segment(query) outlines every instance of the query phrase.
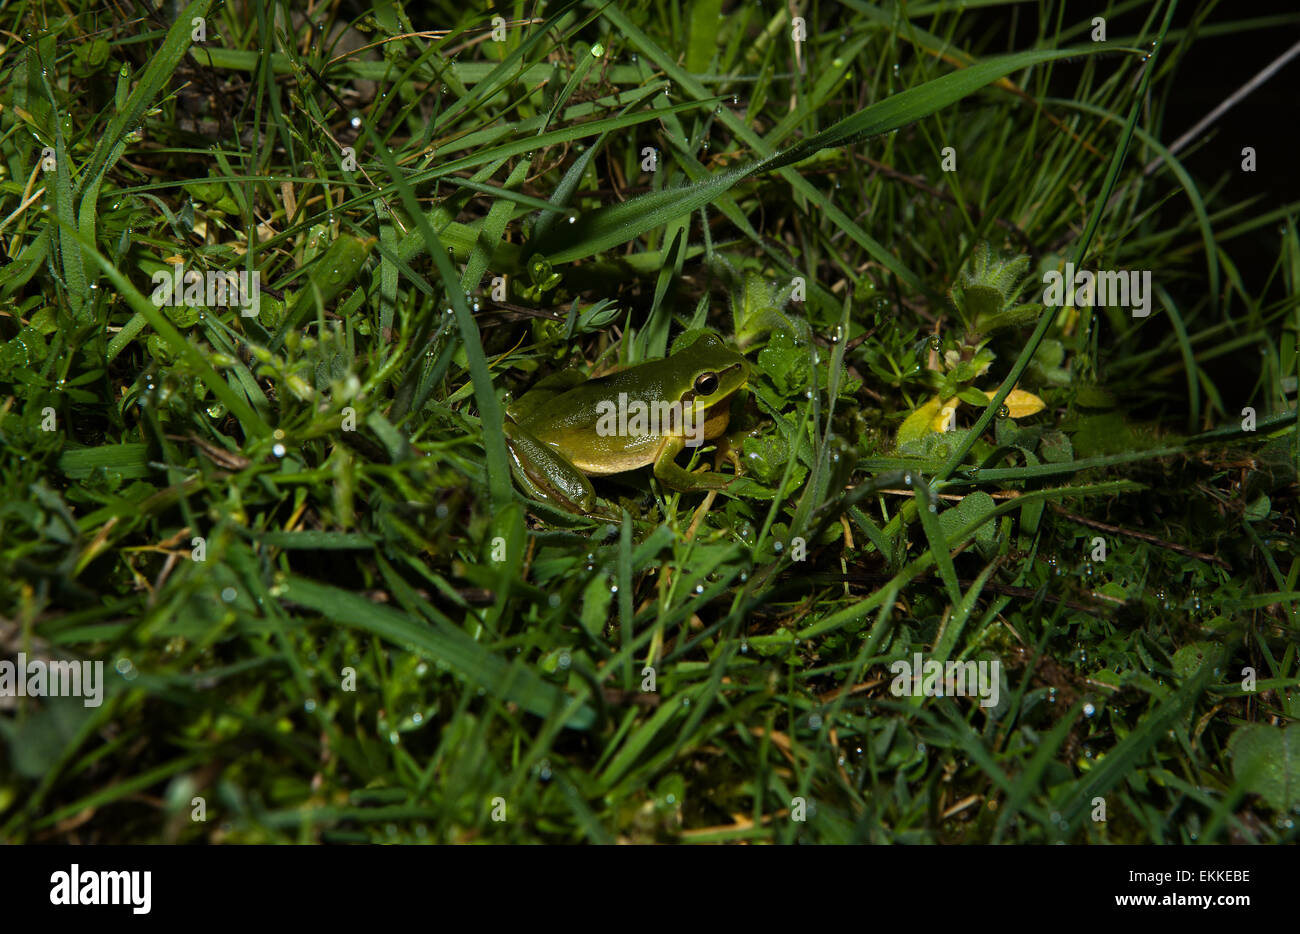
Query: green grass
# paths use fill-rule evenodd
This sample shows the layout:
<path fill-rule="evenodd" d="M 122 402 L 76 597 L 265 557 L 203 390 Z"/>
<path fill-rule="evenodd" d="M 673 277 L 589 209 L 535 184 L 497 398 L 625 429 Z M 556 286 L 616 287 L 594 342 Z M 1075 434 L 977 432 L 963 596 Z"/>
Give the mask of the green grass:
<path fill-rule="evenodd" d="M 17 3 L 0 10 L 0 516 L 0 657 L 104 660 L 105 702 L 0 696 L 0 840 L 120 842 L 1296 842 L 1300 805 L 1300 544 L 1296 536 L 1300 204 L 1276 198 L 1263 167 L 1244 201 L 1226 194 L 1238 163 L 1201 178 L 1164 117 L 1192 48 L 1295 26 L 1300 14 L 1235 20 L 1217 3 L 1112 3 L 1106 42 L 1093 42 L 1091 18 L 1056 3 L 809 3 L 798 45 L 786 3 L 514 3 L 503 34 L 466 4 L 321 6 L 309 21 L 291 4 L 198 3 L 132 20 L 90 5 Z M 746 476 L 716 496 L 674 493 L 642 470 L 596 481 L 621 522 L 579 518 L 526 499 L 512 480 L 502 423 L 509 400 L 556 371 L 591 373 L 659 357 L 694 329 L 711 328 L 746 353 L 755 370 L 731 430 Z M 1150 270 L 1151 311 L 1042 306 L 1044 274 L 1069 262 L 1089 270 Z M 1000 663 L 1000 702 L 895 694 L 890 664 L 914 657 Z M 260 274 L 260 310 L 157 305 L 153 276 L 183 267 Z"/>

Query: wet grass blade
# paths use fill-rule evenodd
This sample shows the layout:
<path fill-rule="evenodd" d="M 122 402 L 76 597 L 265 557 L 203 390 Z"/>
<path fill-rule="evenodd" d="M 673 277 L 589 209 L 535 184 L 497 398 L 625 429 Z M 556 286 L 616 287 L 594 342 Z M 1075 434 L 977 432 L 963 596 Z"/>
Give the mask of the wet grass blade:
<path fill-rule="evenodd" d="M 541 680 L 530 667 L 510 663 L 460 630 L 447 626 L 424 626 L 395 609 L 374 603 L 354 593 L 291 575 L 285 586 L 285 597 L 333 621 L 367 631 L 447 665 L 460 677 L 514 702 L 534 715 L 545 718 L 563 714 L 567 727 L 586 730 L 595 721 L 594 711 L 587 705 L 578 703 L 553 686 Z"/>
<path fill-rule="evenodd" d="M 713 202 L 743 180 L 793 165 L 827 148 L 845 146 L 898 129 L 954 103 L 1010 73 L 1037 64 L 1114 50 L 1093 48 L 1025 52 L 991 59 L 896 94 L 847 118 L 828 129 L 784 151 L 743 167 L 719 172 L 702 181 L 644 195 L 582 215 L 575 223 L 559 227 L 531 245 L 554 263 L 569 262 L 615 247 Z"/>

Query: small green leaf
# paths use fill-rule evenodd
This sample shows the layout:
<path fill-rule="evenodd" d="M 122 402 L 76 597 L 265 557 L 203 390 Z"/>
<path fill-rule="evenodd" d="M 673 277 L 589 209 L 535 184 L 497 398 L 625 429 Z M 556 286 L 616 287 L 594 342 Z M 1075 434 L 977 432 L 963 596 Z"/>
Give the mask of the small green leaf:
<path fill-rule="evenodd" d="M 1039 453 L 1044 461 L 1051 463 L 1065 463 L 1074 460 L 1074 452 L 1068 436 L 1057 430 L 1049 430 L 1043 432 L 1039 447 Z"/>
<path fill-rule="evenodd" d="M 1189 677 L 1196 673 L 1204 663 L 1206 658 L 1212 655 L 1215 647 L 1212 643 L 1196 642 L 1184 646 L 1176 651 L 1172 658 L 1173 669 L 1176 676 L 1180 681 Z"/>
<path fill-rule="evenodd" d="M 1284 729 L 1256 724 L 1239 728 L 1229 740 L 1228 747 L 1233 759 L 1233 775 L 1248 792 L 1257 794 L 1275 810 L 1284 812 L 1300 806 L 1300 723 L 1294 723 Z"/>
<path fill-rule="evenodd" d="M 982 491 L 976 491 L 966 496 L 953 508 L 946 510 L 939 514 L 940 525 L 945 537 L 951 540 L 960 529 L 981 521 L 982 523 L 975 533 L 975 540 L 982 549 L 993 544 L 996 530 L 995 523 L 982 520 L 992 516 L 996 508 L 996 503 L 990 495 Z"/>
<path fill-rule="evenodd" d="M 1262 521 L 1268 518 L 1271 510 L 1271 502 L 1269 498 L 1266 494 L 1262 494 L 1248 505 L 1244 514 L 1245 519 L 1249 521 Z"/>

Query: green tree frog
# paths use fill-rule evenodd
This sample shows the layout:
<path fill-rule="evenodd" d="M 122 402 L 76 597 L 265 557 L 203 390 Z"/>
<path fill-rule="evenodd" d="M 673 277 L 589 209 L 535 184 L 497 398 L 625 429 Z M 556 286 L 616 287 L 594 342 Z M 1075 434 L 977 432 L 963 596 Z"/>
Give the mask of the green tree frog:
<path fill-rule="evenodd" d="M 533 497 L 571 512 L 596 515 L 597 498 L 589 477 L 613 474 L 652 465 L 655 476 L 668 487 L 684 491 L 724 488 L 732 481 L 719 474 L 688 471 L 674 461 L 682 451 L 723 435 L 728 427 L 732 395 L 745 385 L 750 369 L 748 361 L 713 333 L 707 332 L 665 359 L 643 363 L 599 378 L 586 379 L 572 370 L 544 380 L 507 408 L 504 426 L 516 479 Z"/>

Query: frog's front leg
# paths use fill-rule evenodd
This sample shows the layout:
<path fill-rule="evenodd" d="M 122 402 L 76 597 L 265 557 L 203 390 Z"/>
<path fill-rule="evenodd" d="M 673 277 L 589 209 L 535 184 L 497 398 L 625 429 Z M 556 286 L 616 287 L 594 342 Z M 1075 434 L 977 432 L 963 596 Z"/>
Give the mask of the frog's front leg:
<path fill-rule="evenodd" d="M 512 463 L 512 469 L 521 486 L 537 499 L 567 511 L 582 514 L 593 514 L 597 502 L 595 490 L 587 476 L 562 454 L 539 440 L 516 423 L 508 419 L 503 424 Z"/>
<path fill-rule="evenodd" d="M 654 475 L 663 483 L 670 488 L 686 492 L 701 490 L 719 490 L 727 487 L 736 479 L 708 471 L 692 472 L 679 466 L 675 459 L 686 447 L 685 438 L 678 436 L 665 436 L 656 454 L 653 469 Z"/>

